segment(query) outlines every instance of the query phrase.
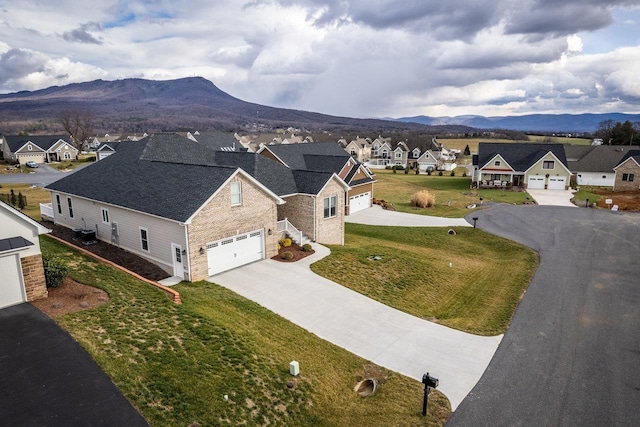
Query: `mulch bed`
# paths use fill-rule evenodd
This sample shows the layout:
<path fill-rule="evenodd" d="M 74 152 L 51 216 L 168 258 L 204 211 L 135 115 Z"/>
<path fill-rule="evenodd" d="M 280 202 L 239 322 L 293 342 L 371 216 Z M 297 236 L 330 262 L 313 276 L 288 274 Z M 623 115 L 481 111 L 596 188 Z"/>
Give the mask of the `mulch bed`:
<path fill-rule="evenodd" d="M 51 234 L 68 242 L 75 246 L 80 247 L 101 257 L 111 261 L 143 277 L 153 281 L 158 281 L 171 276 L 168 273 L 158 266 L 132 253 L 105 242 L 99 241 L 97 243 L 89 245 L 84 245 L 79 241 L 73 239 L 73 231 L 68 228 L 48 222 L 42 223 L 48 228 L 53 230 Z"/>
<path fill-rule="evenodd" d="M 284 246 L 281 247 L 277 255 L 271 258 L 274 260 L 282 262 L 294 262 L 306 257 L 315 253 L 314 250 L 307 251 L 303 251 L 301 247 L 297 243 L 292 243 L 291 246 L 285 248 Z M 282 254 L 285 252 L 292 252 L 293 258 L 289 260 L 282 258 Z"/>
<path fill-rule="evenodd" d="M 54 319 L 59 316 L 77 311 L 89 309 L 106 303 L 109 299 L 108 295 L 105 291 L 79 283 L 68 277 L 66 277 L 60 287 L 48 289 L 48 297 L 40 300 L 30 302 L 41 311 L 50 317 Z"/>

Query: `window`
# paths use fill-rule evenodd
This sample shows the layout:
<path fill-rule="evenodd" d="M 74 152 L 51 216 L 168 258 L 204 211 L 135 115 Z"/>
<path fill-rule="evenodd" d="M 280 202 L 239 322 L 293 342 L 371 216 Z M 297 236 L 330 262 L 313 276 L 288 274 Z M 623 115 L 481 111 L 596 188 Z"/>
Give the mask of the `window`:
<path fill-rule="evenodd" d="M 413 153 L 413 157 L 415 158 L 419 158 L 420 154 L 420 151 L 418 150 L 414 150 Z"/>
<path fill-rule="evenodd" d="M 500 160 L 496 160 L 494 163 L 494 166 L 499 167 L 501 166 L 501 162 Z"/>
<path fill-rule="evenodd" d="M 402 157 L 402 153 L 403 152 L 399 151 L 395 153 L 395 158 L 397 159 L 401 159 Z"/>
<path fill-rule="evenodd" d="M 64 152 L 63 158 L 67 160 L 70 160 L 71 158 L 71 154 L 68 152 Z"/>
<path fill-rule="evenodd" d="M 624 173 L 622 176 L 622 181 L 633 182 L 634 180 L 634 174 L 630 174 Z"/>
<path fill-rule="evenodd" d="M 356 156 L 356 152 L 355 149 L 352 148 L 350 151 L 351 156 L 354 157 Z"/>
<path fill-rule="evenodd" d="M 382 151 L 382 156 L 383 158 L 387 158 L 388 156 L 388 152 L 385 150 Z"/>
<path fill-rule="evenodd" d="M 141 249 L 144 251 L 149 252 L 148 230 L 145 228 L 140 227 L 140 233 Z"/>
<path fill-rule="evenodd" d="M 31 144 L 28 144 L 27 149 L 28 151 L 32 151 L 32 149 L 33 149 Z"/>
<path fill-rule="evenodd" d="M 239 181 L 234 181 L 230 183 L 231 195 L 231 204 L 232 206 L 241 205 L 242 203 L 242 195 L 241 182 Z"/>
<path fill-rule="evenodd" d="M 331 218 L 336 216 L 336 210 L 337 196 L 332 196 L 324 199 L 324 218 Z"/>
<path fill-rule="evenodd" d="M 108 224 L 110 223 L 109 218 L 109 214 L 108 209 L 104 208 L 101 208 L 101 212 L 102 220 L 103 223 Z"/>
<path fill-rule="evenodd" d="M 71 198 L 67 198 L 69 212 L 69 216 L 70 218 L 74 218 L 74 214 L 73 209 L 72 200 Z"/>
<path fill-rule="evenodd" d="M 62 214 L 62 207 L 61 202 L 60 195 L 56 194 L 56 202 L 58 214 Z"/>
<path fill-rule="evenodd" d="M 554 169 L 554 161 L 550 160 L 552 161 L 543 161 L 542 169 Z"/>

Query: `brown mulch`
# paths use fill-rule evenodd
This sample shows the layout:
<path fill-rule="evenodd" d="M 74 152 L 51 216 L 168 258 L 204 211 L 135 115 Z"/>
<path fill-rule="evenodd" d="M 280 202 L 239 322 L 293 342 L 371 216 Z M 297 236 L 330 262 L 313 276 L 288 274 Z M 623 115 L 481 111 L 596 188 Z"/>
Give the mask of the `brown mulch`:
<path fill-rule="evenodd" d="M 49 294 L 47 298 L 42 299 L 31 302 L 34 306 L 53 319 L 59 316 L 70 313 L 95 307 L 106 303 L 109 299 L 108 294 L 103 290 L 79 283 L 68 277 L 66 277 L 60 287 L 47 289 Z"/>
<path fill-rule="evenodd" d="M 171 276 L 168 273 L 158 266 L 132 253 L 102 241 L 89 245 L 84 245 L 79 241 L 73 239 L 73 231 L 68 228 L 48 222 L 43 222 L 46 227 L 53 230 L 51 234 L 68 242 L 78 247 L 80 247 L 101 257 L 111 261 L 143 277 L 153 281 L 158 281 Z"/>
<path fill-rule="evenodd" d="M 314 249 L 306 252 L 302 250 L 301 246 L 295 243 L 292 243 L 291 246 L 285 248 L 284 246 L 281 247 L 277 255 L 271 258 L 274 260 L 282 262 L 294 262 L 306 257 L 315 253 Z M 290 252 L 293 254 L 293 258 L 289 260 L 282 259 L 282 254 L 285 252 Z"/>

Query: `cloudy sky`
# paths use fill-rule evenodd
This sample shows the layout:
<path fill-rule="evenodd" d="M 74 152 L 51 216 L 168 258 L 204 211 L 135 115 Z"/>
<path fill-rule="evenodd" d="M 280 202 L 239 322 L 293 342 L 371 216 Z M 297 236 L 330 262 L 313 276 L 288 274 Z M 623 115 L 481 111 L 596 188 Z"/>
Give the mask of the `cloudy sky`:
<path fill-rule="evenodd" d="M 640 0 L 184 0 L 10 0 L 0 0 L 0 93 L 39 89 L 51 86 L 98 79 L 111 80 L 133 77 L 161 80 L 200 75 L 235 97 L 256 103 L 354 117 L 396 117 L 414 115 L 447 116 L 471 114 L 489 115 L 518 115 L 534 113 L 591 113 L 614 112 L 640 113 Z"/>

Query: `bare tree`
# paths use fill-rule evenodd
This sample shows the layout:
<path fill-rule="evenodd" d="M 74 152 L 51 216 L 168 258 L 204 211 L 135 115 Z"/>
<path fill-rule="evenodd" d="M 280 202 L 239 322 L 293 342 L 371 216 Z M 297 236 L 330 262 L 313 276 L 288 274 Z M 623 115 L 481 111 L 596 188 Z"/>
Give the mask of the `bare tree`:
<path fill-rule="evenodd" d="M 71 138 L 71 142 L 78 150 L 82 151 L 86 149 L 89 142 L 89 138 L 94 134 L 93 126 L 94 118 L 93 114 L 89 111 L 86 110 L 82 111 L 77 109 L 75 110 L 66 110 L 61 113 L 61 118 L 60 118 L 62 125 Z"/>

